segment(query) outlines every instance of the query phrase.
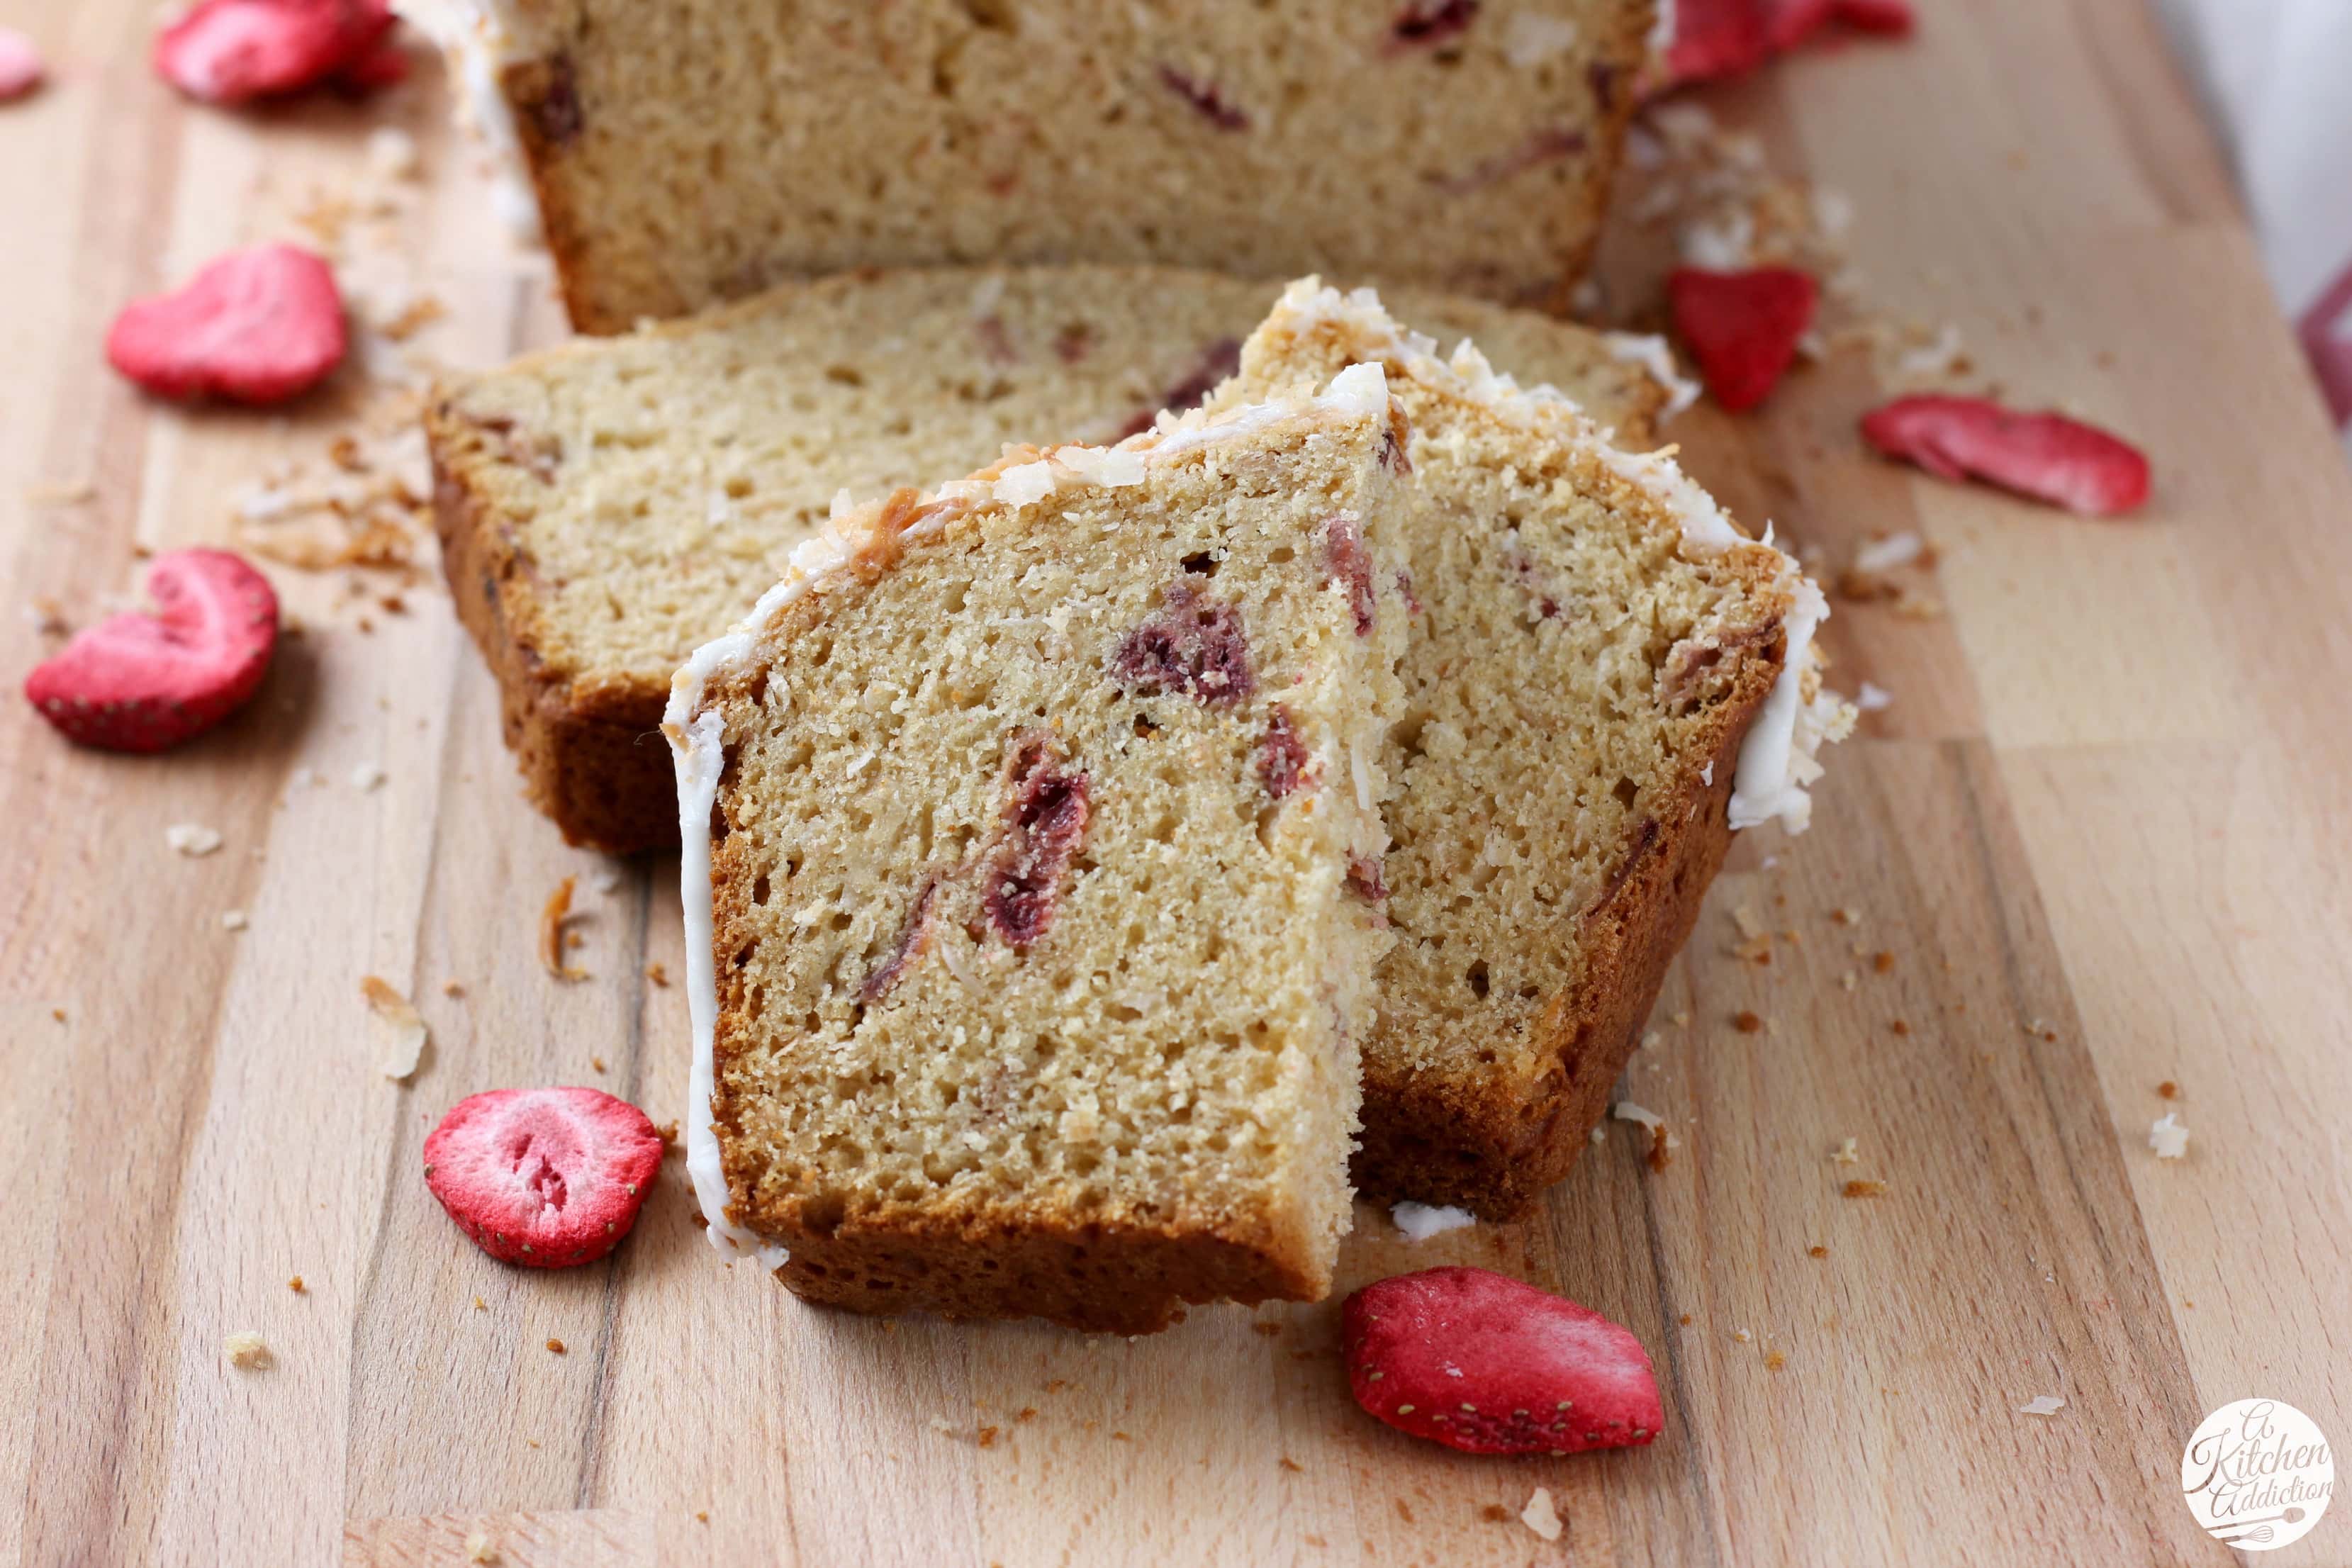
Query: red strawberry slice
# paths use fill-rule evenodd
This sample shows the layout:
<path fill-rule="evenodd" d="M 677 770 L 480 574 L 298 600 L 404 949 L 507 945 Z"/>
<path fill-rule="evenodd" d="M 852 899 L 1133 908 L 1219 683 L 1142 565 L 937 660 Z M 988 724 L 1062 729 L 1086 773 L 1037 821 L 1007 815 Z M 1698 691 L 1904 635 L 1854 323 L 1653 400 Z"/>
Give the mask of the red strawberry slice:
<path fill-rule="evenodd" d="M 1768 46 L 1775 53 L 1795 49 L 1832 20 L 1837 0 L 1765 0 L 1765 26 Z"/>
<path fill-rule="evenodd" d="M 36 44 L 26 35 L 11 28 L 0 27 L 0 102 L 26 96 L 40 84 L 46 73 L 46 65 Z"/>
<path fill-rule="evenodd" d="M 630 1232 L 659 1169 L 664 1145 L 650 1121 L 636 1107 L 591 1087 L 492 1090 L 474 1095 L 456 1104 L 424 1142 L 425 1172 L 428 1186 L 453 1219 L 484 1251 L 501 1261 L 536 1268 L 566 1268 L 604 1258 Z"/>
<path fill-rule="evenodd" d="M 1833 0 L 1832 14 L 1838 22 L 1855 30 L 1884 36 L 1906 37 L 1916 29 L 1916 17 L 1908 0 Z"/>
<path fill-rule="evenodd" d="M 201 0 L 157 35 L 152 58 L 157 73 L 190 96 L 209 102 L 230 104 L 291 92 L 317 84 L 375 47 L 394 23 L 388 0 Z"/>
<path fill-rule="evenodd" d="M 394 86 L 406 79 L 413 66 L 409 55 L 395 44 L 388 42 L 377 45 L 339 68 L 331 80 L 338 92 L 362 97 L 377 90 Z"/>
<path fill-rule="evenodd" d="M 1798 342 L 1812 322 L 1819 289 L 1811 276 L 1790 268 L 1765 268 L 1733 273 L 1679 268 L 1669 278 L 1670 300 L 1676 328 L 1693 351 L 1708 388 L 1725 409 L 1741 412 L 1761 402 L 1793 360 Z"/>
<path fill-rule="evenodd" d="M 1761 65 L 1770 53 L 1766 14 L 1760 0 L 1676 0 L 1674 16 L 1674 36 L 1665 54 L 1665 72 L 1669 85 L 1739 76 Z"/>
<path fill-rule="evenodd" d="M 158 613 L 117 615 L 81 632 L 26 678 L 25 695 L 51 724 L 77 742 L 121 752 L 159 752 L 214 726 L 252 697 L 268 670 L 278 634 L 278 605 L 269 582 L 235 555 L 214 550 L 190 549 L 160 555 L 151 564 L 145 584 Z"/>
<path fill-rule="evenodd" d="M 1631 1331 L 1580 1305 L 1485 1268 L 1448 1267 L 1388 1279 L 1356 1291 L 1343 1306 L 1344 1352 L 1354 1397 L 1365 1411 L 1399 1430 L 1473 1453 L 1562 1453 L 1649 1444 L 1663 1427 L 1663 1407 L 1648 1355 Z"/>
<path fill-rule="evenodd" d="M 275 403 L 309 389 L 335 367 L 346 350 L 346 330 L 342 302 L 331 270 L 316 255 L 288 245 L 271 244 L 229 252 L 205 266 L 178 292 L 136 301 L 121 311 L 108 332 L 108 359 L 122 374 L 160 395 L 184 398 L 210 394 L 245 403 Z"/>
<path fill-rule="evenodd" d="M 2021 414 L 1983 399 L 1924 395 L 1898 399 L 1868 413 L 1861 422 L 1862 432 L 1874 447 L 1889 457 L 1910 461 L 1939 478 L 1957 483 L 1974 479 L 2087 515 L 2113 515 L 2131 510 L 2147 500 L 2150 488 L 2149 462 L 2136 447 L 2105 431 L 2053 413 Z"/>

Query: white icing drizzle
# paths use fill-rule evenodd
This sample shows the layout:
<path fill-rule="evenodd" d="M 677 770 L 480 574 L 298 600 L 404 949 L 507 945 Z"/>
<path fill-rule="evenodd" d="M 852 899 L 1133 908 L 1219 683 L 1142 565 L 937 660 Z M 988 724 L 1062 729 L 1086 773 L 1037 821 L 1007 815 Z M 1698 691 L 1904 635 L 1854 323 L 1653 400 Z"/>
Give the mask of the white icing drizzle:
<path fill-rule="evenodd" d="M 1411 377 L 1454 395 L 1474 400 L 1511 423 L 1545 428 L 1640 489 L 1676 519 L 1684 558 L 1703 563 L 1738 547 L 1773 549 L 1769 528 L 1761 542 L 1750 540 L 1733 524 L 1712 497 L 1681 470 L 1669 447 L 1648 453 L 1630 453 L 1612 445 L 1612 432 L 1598 426 L 1554 386 L 1521 387 L 1465 341 L 1447 362 L 1436 359 L 1433 341 L 1401 327 L 1369 288 L 1344 293 L 1310 277 L 1290 284 L 1266 324 L 1300 334 L 1326 321 L 1349 329 L 1367 352 L 1396 363 Z M 1848 733 L 1855 717 L 1851 704 L 1821 688 L 1815 631 L 1830 612 L 1826 600 L 1792 557 L 1778 550 L 1780 580 L 1793 600 L 1785 626 L 1786 654 L 1773 689 L 1745 737 L 1735 779 L 1730 824 L 1737 829 L 1777 818 L 1790 834 L 1803 831 L 1811 817 L 1806 788 L 1821 775 L 1818 748 Z"/>
<path fill-rule="evenodd" d="M 499 83 L 503 66 L 529 57 L 514 37 L 510 11 L 498 0 L 395 0 L 394 9 L 442 48 L 463 122 L 471 125 L 488 149 L 493 177 L 492 205 L 517 243 L 534 245 L 541 238 L 541 219 L 512 111 Z"/>
<path fill-rule="evenodd" d="M 729 1191 L 710 1107 L 715 1086 L 716 986 L 712 931 L 710 819 L 724 763 L 724 715 L 702 706 L 711 680 L 739 672 L 756 654 L 770 627 L 788 606 L 845 570 L 859 547 L 883 525 L 881 505 L 853 506 L 844 492 L 823 531 L 793 548 L 787 573 L 729 633 L 698 647 L 674 677 L 662 727 L 672 751 L 679 808 L 688 998 L 693 1039 L 686 1130 L 688 1173 L 712 1247 L 730 1258 L 749 1254 L 770 1270 L 787 1261 L 787 1250 L 728 1218 Z M 928 509 L 900 537 L 914 541 L 935 535 L 953 518 L 984 506 L 1030 506 L 1055 493 L 1066 475 L 1076 483 L 1117 487 L 1141 481 L 1143 467 L 1256 431 L 1286 417 L 1335 415 L 1352 421 L 1388 416 L 1386 373 L 1377 363 L 1353 365 L 1335 377 L 1323 395 L 1254 405 L 1215 416 L 1195 410 L 1181 421 L 1138 435 L 1109 449 L 1067 445 L 984 476 L 940 486 L 919 503 Z"/>
<path fill-rule="evenodd" d="M 1609 331 L 1602 338 L 1613 358 L 1639 364 L 1670 397 L 1656 419 L 1661 426 L 1695 404 L 1703 390 L 1697 381 L 1680 374 L 1668 342 L 1659 335 Z"/>

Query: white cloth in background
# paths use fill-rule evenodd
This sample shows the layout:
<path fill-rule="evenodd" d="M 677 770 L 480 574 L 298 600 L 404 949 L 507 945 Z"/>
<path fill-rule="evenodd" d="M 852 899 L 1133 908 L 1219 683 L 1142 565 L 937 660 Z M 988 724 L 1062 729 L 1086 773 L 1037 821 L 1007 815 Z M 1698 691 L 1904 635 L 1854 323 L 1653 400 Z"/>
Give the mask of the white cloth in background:
<path fill-rule="evenodd" d="M 2352 0 L 2159 0 L 2159 7 L 2181 58 L 2205 98 L 2232 162 L 2266 268 L 2348 446 L 2352 450 Z"/>

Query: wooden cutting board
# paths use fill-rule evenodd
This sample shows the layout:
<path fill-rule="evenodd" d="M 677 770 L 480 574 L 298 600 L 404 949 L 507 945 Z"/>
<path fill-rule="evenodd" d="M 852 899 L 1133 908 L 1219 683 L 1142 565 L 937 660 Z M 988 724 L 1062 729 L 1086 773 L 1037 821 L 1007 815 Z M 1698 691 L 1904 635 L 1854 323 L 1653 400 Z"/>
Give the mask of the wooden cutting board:
<path fill-rule="evenodd" d="M 0 1349 L 0 1562 L 457 1563 L 479 1532 L 511 1563 L 2220 1563 L 2175 1491 L 2181 1445 L 2204 1411 L 2243 1395 L 2284 1398 L 2352 1439 L 2352 483 L 2260 271 L 2222 171 L 2147 15 L 2129 0 L 1931 0 L 1918 41 L 1817 51 L 1707 100 L 1769 155 L 1854 197 L 1854 255 L 1881 300 L 1961 328 L 1974 361 L 2024 404 L 2070 406 L 2143 443 L 2159 477 L 2145 516 L 2098 523 L 1927 480 L 1863 456 L 1852 424 L 1878 391 L 1854 358 L 1795 376 L 1760 418 L 1693 412 L 1672 432 L 1736 509 L 1843 562 L 1868 531 L 1920 530 L 1937 550 L 1935 620 L 1843 603 L 1826 633 L 1846 689 L 1867 679 L 1895 695 L 1834 757 L 1809 836 L 1744 835 L 1623 1087 L 1682 1141 L 1654 1173 L 1637 1129 L 1614 1123 L 1535 1220 L 1408 1245 L 1368 1210 L 1345 1254 L 1346 1283 L 1448 1260 L 1485 1263 L 1558 1289 L 1630 1324 L 1655 1354 L 1669 1420 L 1653 1448 L 1559 1460 L 1475 1460 L 1410 1442 L 1354 1412 L 1334 1352 L 1336 1305 L 1208 1310 L 1147 1342 L 826 1315 L 707 1251 L 675 1171 L 613 1263 L 546 1277 L 499 1268 L 460 1241 L 420 1181 L 420 1139 L 448 1103 L 494 1085 L 583 1080 L 680 1116 L 687 1072 L 681 952 L 675 860 L 628 866 L 566 849 L 518 797 L 488 680 L 431 583 L 278 570 L 302 622 L 253 715 L 163 761 L 70 751 L 15 700 L 0 703 L 0 812 L 12 896 L 0 900 L 0 1124 L 18 1173 L 0 1281 L 19 1307 Z M 500 237 L 432 70 L 372 106 L 320 100 L 242 116 L 185 106 L 148 74 L 146 0 L 0 1 L 52 54 L 55 85 L 0 115 L 0 507 L 11 607 L 0 633 L 11 680 L 53 646 L 18 609 L 47 597 L 81 617 L 137 587 L 137 550 L 226 541 L 239 492 L 275 462 L 315 455 L 357 401 L 349 385 L 282 416 L 160 407 L 109 374 L 98 349 L 112 310 L 236 242 L 283 235 L 320 190 L 356 191 L 372 125 L 408 127 L 425 163 L 384 243 L 452 313 L 417 341 L 448 362 L 485 363 L 559 334 L 541 262 Z M 359 980 L 374 973 L 418 999 L 434 1040 L 412 1083 L 383 1080 Z M 578 877 L 581 982 L 551 978 L 533 951 L 541 900 Z M 2352 1563 L 2351 1505 L 2271 1563 Z M 2147 1130 L 2168 1109 L 2194 1131 L 2186 1161 L 2158 1163 Z M 1547 1544 L 1517 1517 L 1538 1485 L 1556 1498 L 1567 1534 Z M 169 823 L 216 827 L 226 847 L 200 859 L 166 850 Z M 1734 955 L 1742 906 L 1777 934 L 1767 967 Z M 260 1331 L 275 1366 L 231 1369 L 223 1337 Z"/>

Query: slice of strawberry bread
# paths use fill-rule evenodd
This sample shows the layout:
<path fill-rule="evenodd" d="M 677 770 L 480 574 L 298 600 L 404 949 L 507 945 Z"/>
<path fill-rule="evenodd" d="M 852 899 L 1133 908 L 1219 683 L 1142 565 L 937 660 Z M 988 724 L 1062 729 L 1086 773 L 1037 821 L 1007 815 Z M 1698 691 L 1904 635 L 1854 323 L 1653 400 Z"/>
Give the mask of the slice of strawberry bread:
<path fill-rule="evenodd" d="M 1369 290 L 1348 293 L 1297 283 L 1244 347 L 1241 374 L 1211 400 L 1213 408 L 1321 381 L 1349 365 L 1381 364 L 1409 425 L 1412 480 L 1398 537 L 1420 609 L 1400 670 L 1407 703 L 1384 764 L 1401 784 L 1385 815 L 1393 845 L 1374 879 L 1397 942 L 1381 966 L 1379 1017 L 1364 1041 L 1364 1135 L 1354 1170 L 1366 1196 L 1465 1206 L 1490 1218 L 1517 1215 L 1570 1166 L 1600 1115 L 1735 830 L 1773 819 L 1801 831 L 1819 746 L 1851 727 L 1853 709 L 1821 689 L 1815 631 L 1828 606 L 1789 555 L 1745 535 L 1665 453 L 1629 454 L 1550 387 L 1522 388 L 1465 342 L 1449 358 L 1393 319 Z"/>
<path fill-rule="evenodd" d="M 1391 553 L 1404 438 L 1378 365 L 1348 367 L 1321 392 L 1161 424 L 1113 447 L 1022 448 L 969 479 L 843 511 L 735 632 L 701 648 L 678 674 L 664 727 L 677 761 L 694 1040 L 688 1167 L 715 1246 L 770 1267 L 800 1296 L 866 1311 L 1043 1317 L 1084 1329 L 1135 1332 L 1165 1327 L 1187 1302 L 1320 1298 L 1351 1210 L 1346 1175 L 1371 973 L 1389 939 L 1376 909 L 1385 738 L 1402 709 L 1394 668 L 1410 613 Z"/>
<path fill-rule="evenodd" d="M 731 626 L 781 572 L 793 548 L 819 530 L 838 490 L 866 499 L 971 471 L 1021 440 L 1108 442 L 1196 404 L 1237 367 L 1241 340 L 1264 318 L 1280 286 L 1177 268 L 914 268 L 790 284 L 732 308 L 619 338 L 579 342 L 443 384 L 426 412 L 444 565 L 458 610 L 499 683 L 504 728 L 531 798 L 572 841 L 625 852 L 675 845 L 677 821 L 668 757 L 656 734 L 673 673 L 694 648 Z M 1567 388 L 1599 418 L 1640 436 L 1662 401 L 1655 339 L 1630 345 L 1528 311 L 1410 290 L 1390 299 L 1427 331 L 1473 335 L 1507 371 Z"/>
<path fill-rule="evenodd" d="M 478 124 L 524 163 L 573 324 L 604 333 L 748 295 L 782 280 L 869 267 L 989 261 L 1186 264 L 1278 279 L 1312 269 L 1468 292 L 1516 303 L 1559 302 L 1582 270 L 1598 229 L 1654 15 L 1653 0 L 1190 0 L 1144 5 L 1083 0 L 802 0 L 792 5 L 676 0 L 411 0 L 411 11 L 451 45 Z"/>

